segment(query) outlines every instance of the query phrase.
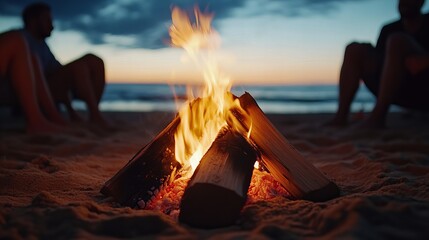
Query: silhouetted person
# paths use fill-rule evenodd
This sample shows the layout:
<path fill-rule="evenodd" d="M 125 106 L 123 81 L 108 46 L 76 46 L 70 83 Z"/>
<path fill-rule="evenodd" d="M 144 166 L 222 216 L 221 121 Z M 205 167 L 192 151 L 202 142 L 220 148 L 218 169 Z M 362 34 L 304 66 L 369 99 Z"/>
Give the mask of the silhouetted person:
<path fill-rule="evenodd" d="M 346 48 L 339 81 L 339 105 L 335 118 L 328 123 L 332 125 L 346 125 L 351 104 L 359 86 L 360 80 L 363 80 L 367 87 L 377 98 L 374 108 L 362 126 L 370 128 L 380 128 L 385 126 L 386 117 L 391 103 L 407 108 L 428 111 L 429 107 L 429 14 L 422 14 L 421 9 L 425 0 L 398 0 L 398 9 L 401 16 L 399 20 L 386 25 L 382 29 L 375 48 L 369 43 L 351 43 Z"/>
<path fill-rule="evenodd" d="M 58 62 L 46 44 L 45 39 L 50 36 L 53 29 L 51 11 L 49 5 L 42 3 L 34 3 L 26 7 L 22 13 L 24 28 L 22 32 L 28 44 L 31 53 L 38 57 L 42 71 L 46 78 L 50 91 L 55 102 L 64 103 L 72 120 L 81 120 L 80 116 L 76 113 L 71 104 L 71 99 L 75 97 L 84 101 L 89 112 L 89 121 L 100 126 L 108 126 L 99 110 L 98 106 L 104 90 L 105 82 L 105 73 L 103 61 L 98 57 L 92 54 L 88 54 L 65 65 Z"/>
<path fill-rule="evenodd" d="M 6 32 L 0 34 L 0 82 L 1 87 L 8 91 L 12 88 L 16 95 L 25 115 L 27 122 L 27 132 L 31 133 L 50 132 L 59 132 L 66 123 L 54 104 L 40 67 L 39 62 L 36 56 L 31 55 L 26 42 L 21 31 L 15 30 Z"/>

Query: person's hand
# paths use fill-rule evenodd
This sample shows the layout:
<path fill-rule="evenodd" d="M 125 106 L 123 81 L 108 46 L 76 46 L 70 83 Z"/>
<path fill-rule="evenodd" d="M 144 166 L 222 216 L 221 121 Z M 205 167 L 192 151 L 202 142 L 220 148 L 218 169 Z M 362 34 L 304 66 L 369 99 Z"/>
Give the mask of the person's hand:
<path fill-rule="evenodd" d="M 421 72 L 426 69 L 429 69 L 429 56 L 425 55 L 426 56 L 410 56 L 406 58 L 405 63 L 407 70 L 413 75 L 415 75 Z"/>

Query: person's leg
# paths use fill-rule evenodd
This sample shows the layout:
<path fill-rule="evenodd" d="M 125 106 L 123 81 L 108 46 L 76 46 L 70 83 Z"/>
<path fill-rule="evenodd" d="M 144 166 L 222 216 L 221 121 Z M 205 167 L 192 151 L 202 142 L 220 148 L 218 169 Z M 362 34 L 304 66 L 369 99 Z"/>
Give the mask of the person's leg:
<path fill-rule="evenodd" d="M 375 75 L 377 71 L 378 59 L 371 44 L 354 43 L 350 43 L 346 48 L 343 62 L 340 73 L 339 82 L 339 103 L 337 111 L 333 119 L 327 124 L 330 125 L 343 126 L 347 124 L 351 104 L 359 87 L 360 81 L 364 76 L 368 76 Z"/>
<path fill-rule="evenodd" d="M 377 128 L 384 127 L 387 113 L 395 97 L 400 90 L 402 83 L 403 85 L 405 80 L 406 67 L 405 62 L 406 58 L 412 54 L 419 54 L 424 51 L 416 42 L 407 35 L 398 33 L 399 34 L 394 34 L 389 37 L 387 42 L 385 60 L 382 71 L 378 96 L 377 99 L 376 104 L 369 117 L 363 125 L 364 127 Z"/>
<path fill-rule="evenodd" d="M 35 80 L 34 71 L 30 54 L 26 43 L 21 33 L 16 31 L 0 34 L 0 52 L 2 53 L 0 56 L 0 75 L 8 77 L 12 81 L 12 85 L 17 95 L 26 117 L 27 121 L 27 130 L 29 133 L 44 132 L 56 132 L 62 130 L 59 126 L 49 121 L 43 114 L 39 104 Z"/>
<path fill-rule="evenodd" d="M 94 94 L 98 104 L 99 103 L 102 97 L 104 91 L 105 85 L 105 70 L 104 63 L 102 59 L 92 54 L 88 54 L 81 58 L 88 66 L 89 66 L 91 78 L 90 78 L 94 93 Z"/>
<path fill-rule="evenodd" d="M 76 112 L 72 106 L 72 98 L 71 93 L 73 77 L 71 73 L 66 70 L 68 68 L 62 67 L 54 71 L 47 74 L 47 80 L 49 87 L 51 93 L 56 103 L 61 103 L 65 106 L 69 116 L 72 121 L 78 123 L 83 121 L 82 117 Z"/>
<path fill-rule="evenodd" d="M 53 99 L 49 90 L 48 86 L 47 86 L 45 77 L 41 70 L 41 67 L 39 61 L 36 56 L 32 55 L 31 57 L 34 74 L 35 85 L 36 87 L 37 98 L 42 109 L 47 116 L 48 119 L 58 124 L 62 125 L 66 125 L 67 123 L 61 115 L 54 103 Z"/>
<path fill-rule="evenodd" d="M 54 96 L 58 98 L 65 95 L 63 94 L 53 93 L 58 91 L 58 89 L 62 89 L 59 93 L 64 91 L 64 86 L 61 84 L 66 81 L 65 85 L 70 85 L 67 90 L 72 90 L 76 97 L 84 101 L 88 107 L 90 121 L 102 126 L 106 126 L 108 125 L 102 116 L 101 112 L 99 110 L 98 106 L 104 87 L 104 64 L 98 62 L 94 55 L 85 55 L 85 56 L 65 65 L 49 77 L 49 83 Z"/>

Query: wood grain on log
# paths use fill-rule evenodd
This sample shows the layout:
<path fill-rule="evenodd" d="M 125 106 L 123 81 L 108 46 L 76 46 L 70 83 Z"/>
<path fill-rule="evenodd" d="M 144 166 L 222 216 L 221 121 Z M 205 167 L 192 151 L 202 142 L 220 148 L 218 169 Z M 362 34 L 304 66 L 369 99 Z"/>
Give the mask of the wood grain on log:
<path fill-rule="evenodd" d="M 301 153 L 279 132 L 260 108 L 253 97 L 248 92 L 239 97 L 241 108 L 235 108 L 231 110 L 232 115 L 229 120 L 229 125 L 241 128 L 240 131 L 250 131 L 250 138 L 261 152 L 262 158 L 262 163 L 277 181 L 289 191 L 294 198 L 315 201 L 325 201 L 333 198 L 339 196 L 339 188 L 331 181 L 318 169 L 305 159 Z"/>
<path fill-rule="evenodd" d="M 113 197 L 113 199 L 123 205 L 135 207 L 140 200 L 147 201 L 153 196 L 154 191 L 158 190 L 166 181 L 168 181 L 181 166 L 176 160 L 175 155 L 175 145 L 174 134 L 179 123 L 180 119 L 177 115 L 164 130 L 163 130 L 148 144 L 143 148 L 119 171 L 111 179 L 106 182 L 101 191 L 104 195 Z"/>
<path fill-rule="evenodd" d="M 227 226 L 232 224 L 236 221 L 245 202 L 253 171 L 253 166 L 257 157 L 257 153 L 254 147 L 240 134 L 225 126 L 219 133 L 216 139 L 201 160 L 199 165 L 190 180 L 184 194 L 181 202 L 179 220 L 194 227 L 212 228 Z"/>

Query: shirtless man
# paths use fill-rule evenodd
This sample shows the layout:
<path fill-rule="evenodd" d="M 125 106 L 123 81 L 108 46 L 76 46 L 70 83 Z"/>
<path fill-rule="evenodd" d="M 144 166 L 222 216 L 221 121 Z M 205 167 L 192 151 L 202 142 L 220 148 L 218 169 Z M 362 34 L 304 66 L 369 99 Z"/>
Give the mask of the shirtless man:
<path fill-rule="evenodd" d="M 362 79 L 369 89 L 377 98 L 374 108 L 361 127 L 370 128 L 384 128 L 388 111 L 391 104 L 396 104 L 403 107 L 427 111 L 429 110 L 429 14 L 422 14 L 421 9 L 425 0 L 398 0 L 398 8 L 401 19 L 383 27 L 375 48 L 367 43 L 352 43 L 347 46 L 340 74 L 339 87 L 339 106 L 335 116 L 328 124 L 332 125 L 343 126 L 347 124 L 351 104 Z"/>

